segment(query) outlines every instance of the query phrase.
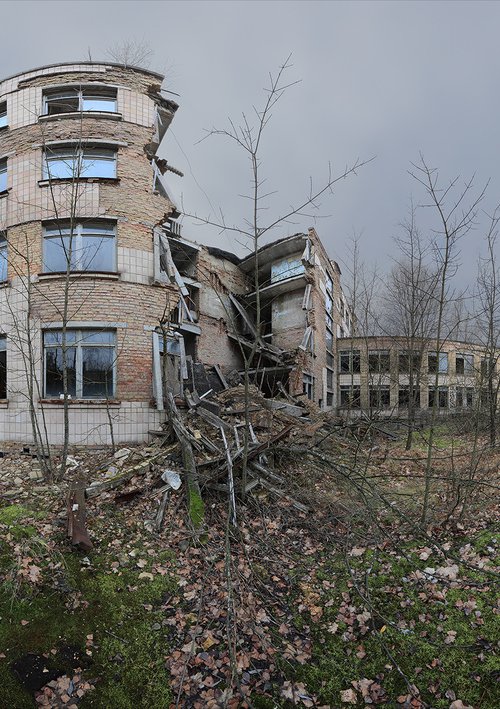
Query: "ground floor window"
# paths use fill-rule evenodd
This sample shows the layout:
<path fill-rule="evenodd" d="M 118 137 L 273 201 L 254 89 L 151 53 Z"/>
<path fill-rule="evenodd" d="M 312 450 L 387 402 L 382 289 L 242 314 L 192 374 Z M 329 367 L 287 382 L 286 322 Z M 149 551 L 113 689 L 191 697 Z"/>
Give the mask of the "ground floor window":
<path fill-rule="evenodd" d="M 360 408 L 360 386 L 356 385 L 340 385 L 340 406 L 344 408 Z"/>
<path fill-rule="evenodd" d="M 437 391 L 438 395 L 436 404 L 438 408 L 448 408 L 449 403 L 448 392 L 448 387 L 439 387 Z M 429 408 L 433 408 L 435 404 L 436 398 L 436 391 L 434 387 L 429 387 L 428 398 L 428 404 Z"/>
<path fill-rule="evenodd" d="M 410 400 L 410 386 L 399 387 L 398 396 L 398 406 L 401 408 L 409 408 Z M 413 403 L 414 408 L 420 408 L 420 388 L 415 386 L 412 393 Z"/>
<path fill-rule="evenodd" d="M 105 399 L 115 397 L 116 337 L 114 331 L 88 330 L 72 330 L 66 330 L 66 366 L 68 387 L 68 394 L 73 398 Z M 45 331 L 43 336 L 44 348 L 44 389 L 46 397 L 59 397 L 64 393 L 63 384 L 64 367 L 63 346 L 63 334 L 61 330 Z"/>
<path fill-rule="evenodd" d="M 7 398 L 7 363 L 6 340 L 6 335 L 0 335 L 0 399 L 4 399 Z"/>
<path fill-rule="evenodd" d="M 386 409 L 390 407 L 390 386 L 369 386 L 369 400 L 370 408 L 375 410 Z"/>

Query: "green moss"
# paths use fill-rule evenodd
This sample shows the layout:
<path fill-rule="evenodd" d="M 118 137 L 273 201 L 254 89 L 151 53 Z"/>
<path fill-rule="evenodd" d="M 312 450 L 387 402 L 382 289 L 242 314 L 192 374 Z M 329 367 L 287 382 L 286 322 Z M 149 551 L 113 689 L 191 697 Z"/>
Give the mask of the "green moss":
<path fill-rule="evenodd" d="M 198 491 L 193 488 L 190 488 L 189 493 L 189 515 L 192 523 L 195 528 L 198 529 L 201 527 L 204 521 L 205 514 L 205 510 L 203 501 Z"/>
<path fill-rule="evenodd" d="M 0 524 L 8 525 L 9 526 L 13 525 L 21 520 L 28 518 L 40 518 L 40 512 L 35 512 L 24 506 L 19 504 L 12 504 L 1 508 L 0 509 Z"/>

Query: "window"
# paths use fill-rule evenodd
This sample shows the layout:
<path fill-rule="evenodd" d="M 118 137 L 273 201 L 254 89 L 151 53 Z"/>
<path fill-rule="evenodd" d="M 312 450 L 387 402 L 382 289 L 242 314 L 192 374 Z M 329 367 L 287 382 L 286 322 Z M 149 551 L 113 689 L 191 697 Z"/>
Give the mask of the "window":
<path fill-rule="evenodd" d="M 428 373 L 448 373 L 448 354 L 445 352 L 435 353 L 437 352 L 428 352 Z"/>
<path fill-rule="evenodd" d="M 412 369 L 412 373 L 419 373 L 421 366 L 421 357 L 419 352 L 413 351 L 404 351 L 399 354 L 399 373 L 410 373 L 410 364 Z"/>
<path fill-rule="evenodd" d="M 326 277 L 326 286 L 327 290 L 331 293 L 333 293 L 334 287 L 333 280 L 329 274 L 327 272 Z"/>
<path fill-rule="evenodd" d="M 7 245 L 6 232 L 0 231 L 0 283 L 1 283 L 7 280 Z"/>
<path fill-rule="evenodd" d="M 461 375 L 472 374 L 474 371 L 474 356 L 471 354 L 456 354 L 456 374 Z"/>
<path fill-rule="evenodd" d="M 340 406 L 346 408 L 360 408 L 360 386 L 340 385 Z"/>
<path fill-rule="evenodd" d="M 389 351 L 369 351 L 368 356 L 368 369 L 370 373 L 386 373 L 390 371 L 390 355 Z"/>
<path fill-rule="evenodd" d="M 6 339 L 6 335 L 0 335 L 0 399 L 4 399 L 7 398 L 7 362 Z"/>
<path fill-rule="evenodd" d="M 333 332 L 327 327 L 326 326 L 325 335 L 325 339 L 326 349 L 332 351 L 333 349 L 334 343 Z"/>
<path fill-rule="evenodd" d="M 334 374 L 332 370 L 331 369 L 327 369 L 326 374 L 326 384 L 328 389 L 333 389 Z"/>
<path fill-rule="evenodd" d="M 371 409 L 381 410 L 382 409 L 386 409 L 390 407 L 390 390 L 389 386 L 369 386 L 369 404 Z"/>
<path fill-rule="evenodd" d="M 44 115 L 54 115 L 82 111 L 117 112 L 117 94 L 116 89 L 96 87 L 86 87 L 82 88 L 68 88 L 58 91 L 47 92 L 44 96 Z"/>
<path fill-rule="evenodd" d="M 438 408 L 448 408 L 448 387 L 438 387 L 438 396 L 436 404 Z M 428 396 L 428 404 L 429 408 L 433 408 L 436 400 L 435 397 L 436 392 L 434 387 L 429 387 Z"/>
<path fill-rule="evenodd" d="M 341 374 L 350 373 L 360 373 L 360 350 L 345 350 L 339 352 L 340 372 Z"/>
<path fill-rule="evenodd" d="M 328 293 L 326 296 L 325 302 L 325 306 L 327 313 L 332 314 L 333 314 L 334 304 L 333 299 Z"/>
<path fill-rule="evenodd" d="M 7 106 L 5 102 L 4 103 L 0 103 L 0 129 L 8 126 L 7 111 Z"/>
<path fill-rule="evenodd" d="M 466 405 L 468 408 L 472 408 L 474 403 L 474 388 L 470 387 L 466 388 Z"/>
<path fill-rule="evenodd" d="M 481 358 L 480 367 L 481 377 L 484 379 L 490 377 L 494 370 L 494 361 L 492 357 L 486 358 Z"/>
<path fill-rule="evenodd" d="M 2 159 L 0 162 L 0 193 L 7 190 L 7 159 Z"/>
<path fill-rule="evenodd" d="M 93 147 L 66 146 L 47 149 L 44 156 L 43 179 L 69 179 L 92 178 L 116 178 L 116 150 L 111 148 Z"/>
<path fill-rule="evenodd" d="M 458 388 L 457 387 L 456 392 L 455 404 L 457 408 L 463 408 L 464 404 L 464 397 L 463 395 L 464 393 L 462 388 Z"/>
<path fill-rule="evenodd" d="M 401 408 L 408 408 L 410 403 L 410 387 L 406 386 L 399 387 L 398 396 L 398 406 Z M 414 408 L 420 408 L 420 389 L 414 386 L 412 395 Z"/>
<path fill-rule="evenodd" d="M 299 276 L 305 272 L 305 268 L 300 258 L 301 257 L 291 256 L 282 259 L 272 264 L 271 269 L 271 283 L 275 283 L 286 279 Z"/>
<path fill-rule="evenodd" d="M 306 394 L 308 399 L 313 400 L 314 398 L 314 379 L 313 375 L 307 373 L 303 373 L 303 393 Z"/>
<path fill-rule="evenodd" d="M 66 330 L 66 354 L 68 393 L 72 398 L 110 398 L 114 397 L 115 361 L 115 333 L 111 331 L 87 330 Z M 45 397 L 59 397 L 63 394 L 63 363 L 62 330 L 44 332 L 44 347 Z"/>
<path fill-rule="evenodd" d="M 326 403 L 327 407 L 332 407 L 333 405 L 333 393 L 329 392 L 327 394 Z"/>
<path fill-rule="evenodd" d="M 96 271 L 113 272 L 115 268 L 115 226 L 107 222 L 96 222 L 74 224 L 73 231 L 68 223 L 44 226 L 44 272 L 66 272 L 69 259 L 71 271 Z"/>

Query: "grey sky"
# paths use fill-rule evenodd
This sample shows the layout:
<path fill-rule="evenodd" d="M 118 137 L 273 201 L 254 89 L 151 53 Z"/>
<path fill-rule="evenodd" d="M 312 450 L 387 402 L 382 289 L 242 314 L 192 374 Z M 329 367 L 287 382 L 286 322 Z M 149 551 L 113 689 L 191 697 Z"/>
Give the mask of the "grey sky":
<path fill-rule="evenodd" d="M 496 2 L 127 2 L 0 2 L 0 24 L 2 32 L 0 75 L 5 76 L 44 64 L 88 58 L 88 47 L 94 60 L 105 58 L 106 48 L 127 38 L 147 39 L 156 52 L 151 67 L 167 73 L 166 88 L 179 93 L 180 108 L 165 143 L 164 154 L 186 177 L 168 179 L 188 210 L 207 216 L 213 206 L 222 208 L 228 222 L 240 223 L 249 205 L 237 195 L 247 189 L 249 173 L 245 158 L 220 137 L 197 143 L 207 128 L 225 126 L 228 118 L 261 103 L 267 76 L 292 52 L 290 79 L 302 82 L 289 90 L 276 112 L 262 148 L 268 188 L 280 191 L 270 203 L 270 216 L 300 199 L 308 189 L 311 175 L 317 185 L 327 177 L 329 160 L 336 172 L 357 159 L 377 158 L 336 188 L 334 196 L 323 199 L 316 227 L 332 257 L 344 262 L 347 241 L 354 231 L 362 232 L 367 262 L 378 261 L 384 268 L 384 257 L 392 251 L 391 239 L 406 214 L 411 192 L 418 203 L 421 193 L 406 172 L 421 150 L 429 164 L 439 168 L 444 178 L 475 173 L 478 190 L 491 177 L 485 209 L 489 210 L 500 201 L 499 157 L 500 75 L 498 40 L 500 4 Z M 185 224 L 185 235 L 200 241 L 217 241 L 221 247 L 241 252 L 241 247 L 203 227 Z M 464 276 L 472 277 L 482 234 L 478 228 L 463 245 Z M 307 228 L 314 220 L 305 218 L 273 236 L 277 237 Z"/>

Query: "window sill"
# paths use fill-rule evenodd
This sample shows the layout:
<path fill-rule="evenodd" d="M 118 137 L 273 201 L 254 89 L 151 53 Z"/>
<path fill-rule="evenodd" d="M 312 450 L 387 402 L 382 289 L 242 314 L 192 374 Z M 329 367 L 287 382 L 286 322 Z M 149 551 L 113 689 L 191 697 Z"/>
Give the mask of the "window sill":
<path fill-rule="evenodd" d="M 38 117 L 38 122 L 48 122 L 63 119 L 103 118 L 111 120 L 120 121 L 123 117 L 121 113 L 100 111 L 77 111 L 73 112 L 56 114 L 45 114 Z"/>
<path fill-rule="evenodd" d="M 70 407 L 79 407 L 83 408 L 92 407 L 101 408 L 112 407 L 116 408 L 121 406 L 121 400 L 113 399 L 108 400 L 104 399 L 68 399 L 67 402 Z M 48 398 L 44 399 L 38 399 L 38 407 L 56 408 L 60 408 L 64 406 L 64 400 L 57 398 Z"/>
<path fill-rule="evenodd" d="M 7 409 L 9 404 L 9 400 L 7 399 L 0 399 L 0 409 Z"/>
<path fill-rule="evenodd" d="M 79 182 L 111 184 L 120 184 L 120 178 L 112 177 L 77 177 L 73 178 L 63 178 L 43 179 L 38 181 L 38 185 L 41 187 L 45 187 L 56 184 L 70 184 L 75 182 Z"/>
<path fill-rule="evenodd" d="M 117 272 L 99 271 L 73 271 L 69 273 L 69 279 L 92 279 L 115 280 L 119 280 L 121 274 Z M 51 272 L 49 273 L 39 273 L 37 277 L 39 281 L 59 281 L 67 276 L 66 272 Z"/>

